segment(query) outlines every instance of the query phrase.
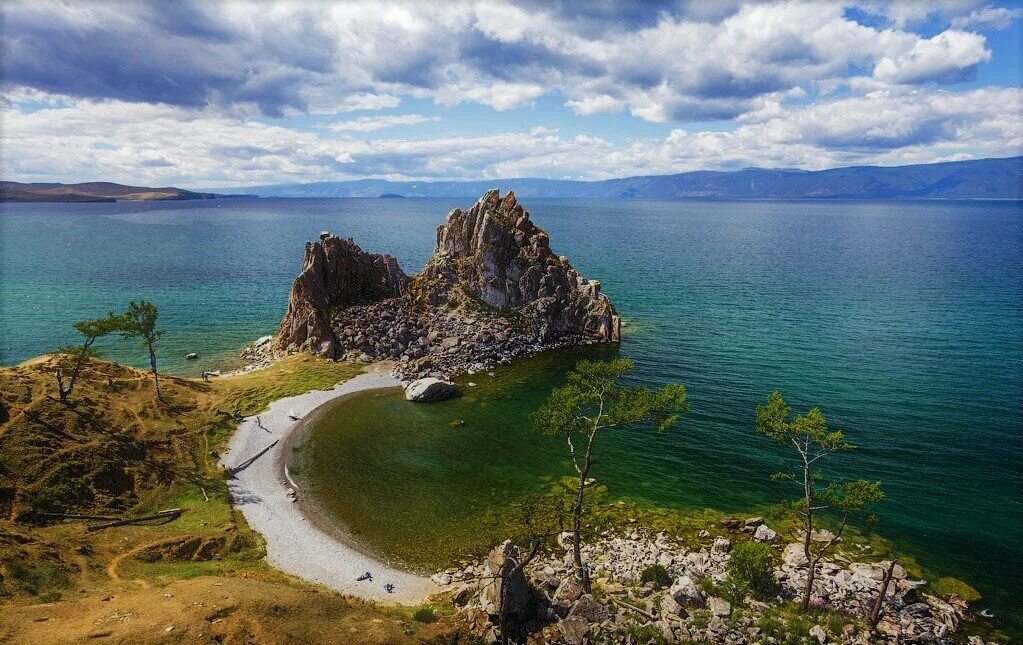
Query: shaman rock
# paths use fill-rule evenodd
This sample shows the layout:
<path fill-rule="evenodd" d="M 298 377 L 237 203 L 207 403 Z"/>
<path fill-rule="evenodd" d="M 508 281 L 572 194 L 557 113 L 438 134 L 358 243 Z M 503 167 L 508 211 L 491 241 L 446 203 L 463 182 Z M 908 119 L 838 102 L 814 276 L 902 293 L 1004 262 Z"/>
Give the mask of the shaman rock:
<path fill-rule="evenodd" d="M 565 258 L 557 256 L 550 248 L 549 235 L 533 223 L 511 191 L 502 198 L 497 190 L 487 192 L 467 211 L 454 209 L 437 231 L 436 250 L 421 274 L 413 280 L 412 291 L 417 298 L 429 304 L 453 304 L 467 299 L 497 310 L 517 310 L 531 320 L 536 336 L 543 341 L 567 334 L 578 334 L 604 342 L 620 341 L 621 321 L 609 299 L 600 292 L 600 283 L 581 277 Z"/>

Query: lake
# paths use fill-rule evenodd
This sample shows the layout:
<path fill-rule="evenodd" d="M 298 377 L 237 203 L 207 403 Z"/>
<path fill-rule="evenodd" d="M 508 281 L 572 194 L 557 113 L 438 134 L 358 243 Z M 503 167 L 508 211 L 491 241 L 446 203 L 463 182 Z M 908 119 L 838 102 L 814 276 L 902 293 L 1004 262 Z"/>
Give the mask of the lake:
<path fill-rule="evenodd" d="M 967 580 L 986 595 L 982 603 L 1020 626 L 1023 570 L 1023 205 L 1018 202 L 720 202 L 533 200 L 523 204 L 551 235 L 552 246 L 586 276 L 600 280 L 627 322 L 621 353 L 636 360 L 634 383 L 685 383 L 692 410 L 670 434 L 608 435 L 594 474 L 618 495 L 681 508 L 710 506 L 738 510 L 780 499 L 767 475 L 779 469 L 781 453 L 753 432 L 754 406 L 777 388 L 798 411 L 816 405 L 860 447 L 843 460 L 838 474 L 882 480 L 888 494 L 877 529 L 930 567 Z M 156 203 L 2 205 L 0 363 L 13 364 L 76 339 L 70 322 L 121 309 L 130 298 L 147 298 L 159 304 L 165 334 L 160 347 L 163 369 L 183 373 L 228 364 L 246 342 L 273 331 L 285 309 L 289 284 L 301 267 L 303 244 L 325 230 L 354 238 L 365 250 L 395 254 L 408 274 L 418 271 L 433 249 L 435 229 L 450 208 L 470 206 L 468 199 L 267 199 Z M 441 510 L 466 522 L 499 505 L 508 491 L 562 472 L 561 447 L 530 439 L 525 419 L 574 358 L 559 354 L 507 370 L 475 396 L 410 415 L 393 394 L 346 402 L 333 416 L 361 420 L 343 436 L 319 428 L 325 450 L 318 465 L 369 464 L 363 471 L 316 479 L 324 497 L 334 484 L 367 503 L 334 511 L 381 550 L 402 550 L 381 537 L 401 519 L 431 535 L 428 515 Z M 108 357 L 143 366 L 142 348 L 114 340 L 103 346 Z M 455 415 L 468 421 L 456 439 L 446 424 Z M 422 494 L 425 502 L 412 508 L 388 486 L 406 495 Z M 185 361 L 188 351 L 200 353 L 200 361 Z"/>

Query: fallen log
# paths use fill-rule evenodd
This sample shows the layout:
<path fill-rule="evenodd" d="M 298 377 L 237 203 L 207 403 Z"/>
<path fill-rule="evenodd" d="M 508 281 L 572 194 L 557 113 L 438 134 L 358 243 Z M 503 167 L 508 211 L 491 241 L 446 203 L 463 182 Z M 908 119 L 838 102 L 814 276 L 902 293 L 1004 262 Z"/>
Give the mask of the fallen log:
<path fill-rule="evenodd" d="M 612 598 L 612 602 L 621 606 L 626 609 L 637 613 L 653 621 L 657 621 L 658 619 L 655 615 L 632 605 L 621 600 Z"/>
<path fill-rule="evenodd" d="M 135 524 L 148 521 L 163 519 L 169 522 L 179 517 L 185 509 L 177 508 L 160 511 L 160 512 L 150 515 L 132 518 L 124 518 L 109 522 L 105 524 L 93 525 L 87 527 L 87 531 L 90 532 L 118 526 Z"/>

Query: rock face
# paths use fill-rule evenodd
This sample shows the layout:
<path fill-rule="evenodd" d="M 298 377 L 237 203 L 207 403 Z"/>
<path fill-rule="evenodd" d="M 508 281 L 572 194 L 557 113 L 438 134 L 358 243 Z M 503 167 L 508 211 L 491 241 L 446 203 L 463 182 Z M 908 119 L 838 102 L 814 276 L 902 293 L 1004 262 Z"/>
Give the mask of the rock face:
<path fill-rule="evenodd" d="M 407 400 L 415 402 L 433 402 L 445 400 L 454 397 L 457 393 L 454 383 L 431 377 L 416 380 L 405 387 L 405 396 Z"/>
<path fill-rule="evenodd" d="M 406 292 L 408 279 L 393 256 L 366 253 L 351 239 L 344 239 L 322 232 L 319 242 L 307 243 L 302 271 L 293 283 L 289 299 L 289 305 L 277 337 L 277 347 L 284 352 L 303 351 L 334 358 L 338 344 L 330 319 L 331 310 L 369 304 L 387 298 L 398 297 Z"/>
<path fill-rule="evenodd" d="M 307 245 L 302 273 L 293 283 L 287 311 L 274 345 L 277 352 L 307 351 L 330 358 L 354 360 L 399 360 L 396 374 L 407 381 L 428 376 L 445 379 L 456 373 L 483 371 L 521 355 L 564 345 L 618 342 L 622 323 L 608 297 L 600 292 L 600 283 L 581 277 L 565 259 L 550 251 L 548 234 L 535 226 L 511 192 L 503 197 L 491 190 L 467 211 L 453 210 L 438 229 L 436 250 L 421 274 L 408 279 L 392 256 L 365 253 L 352 241 L 322 233 L 320 241 Z"/>
<path fill-rule="evenodd" d="M 481 602 L 483 610 L 493 617 L 500 614 L 503 599 L 506 616 L 514 620 L 522 620 L 531 612 L 529 587 L 524 573 L 521 569 L 514 571 L 520 557 L 517 550 L 509 540 L 491 550 L 487 560 L 488 573 L 481 586 Z"/>
<path fill-rule="evenodd" d="M 448 304 L 467 298 L 496 309 L 516 309 L 531 319 L 536 334 L 542 341 L 566 334 L 584 334 L 605 342 L 619 341 L 621 329 L 620 319 L 607 297 L 600 293 L 600 283 L 581 277 L 564 257 L 558 257 L 551 250 L 549 236 L 530 221 L 529 216 L 510 191 L 503 199 L 496 190 L 486 193 L 469 211 L 453 210 L 438 229 L 436 251 L 414 283 L 413 290 L 419 298 L 431 304 Z"/>

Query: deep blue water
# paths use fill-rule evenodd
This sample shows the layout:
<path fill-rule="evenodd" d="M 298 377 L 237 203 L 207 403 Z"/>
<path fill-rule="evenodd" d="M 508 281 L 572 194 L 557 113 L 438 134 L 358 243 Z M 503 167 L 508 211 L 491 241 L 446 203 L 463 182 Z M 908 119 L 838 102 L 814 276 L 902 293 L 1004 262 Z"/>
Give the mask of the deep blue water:
<path fill-rule="evenodd" d="M 606 476 L 627 493 L 667 504 L 745 507 L 777 494 L 765 477 L 778 468 L 778 452 L 752 432 L 754 405 L 777 387 L 797 409 L 817 405 L 861 447 L 849 456 L 840 474 L 882 479 L 889 496 L 876 529 L 918 555 L 924 563 L 974 583 L 999 613 L 1020 620 L 1023 567 L 1023 209 L 1020 202 L 697 202 L 536 200 L 524 204 L 551 234 L 554 251 L 568 256 L 584 275 L 599 279 L 629 323 L 621 351 L 637 361 L 636 379 L 645 383 L 682 382 L 689 388 L 692 411 L 679 431 L 657 441 L 610 439 L 633 457 L 601 464 Z M 471 205 L 456 199 L 267 199 L 214 202 L 2 205 L 0 364 L 13 364 L 75 339 L 70 322 L 121 308 L 129 298 L 145 297 L 159 304 L 164 328 L 161 363 L 169 370 L 186 371 L 221 362 L 246 342 L 274 330 L 285 308 L 289 284 L 300 268 L 303 244 L 324 230 L 353 237 L 367 250 L 393 253 L 409 274 L 418 270 L 432 251 L 435 229 L 449 208 Z M 110 357 L 143 365 L 142 350 L 117 342 L 107 348 Z M 190 350 L 203 355 L 198 363 L 184 362 Z"/>

